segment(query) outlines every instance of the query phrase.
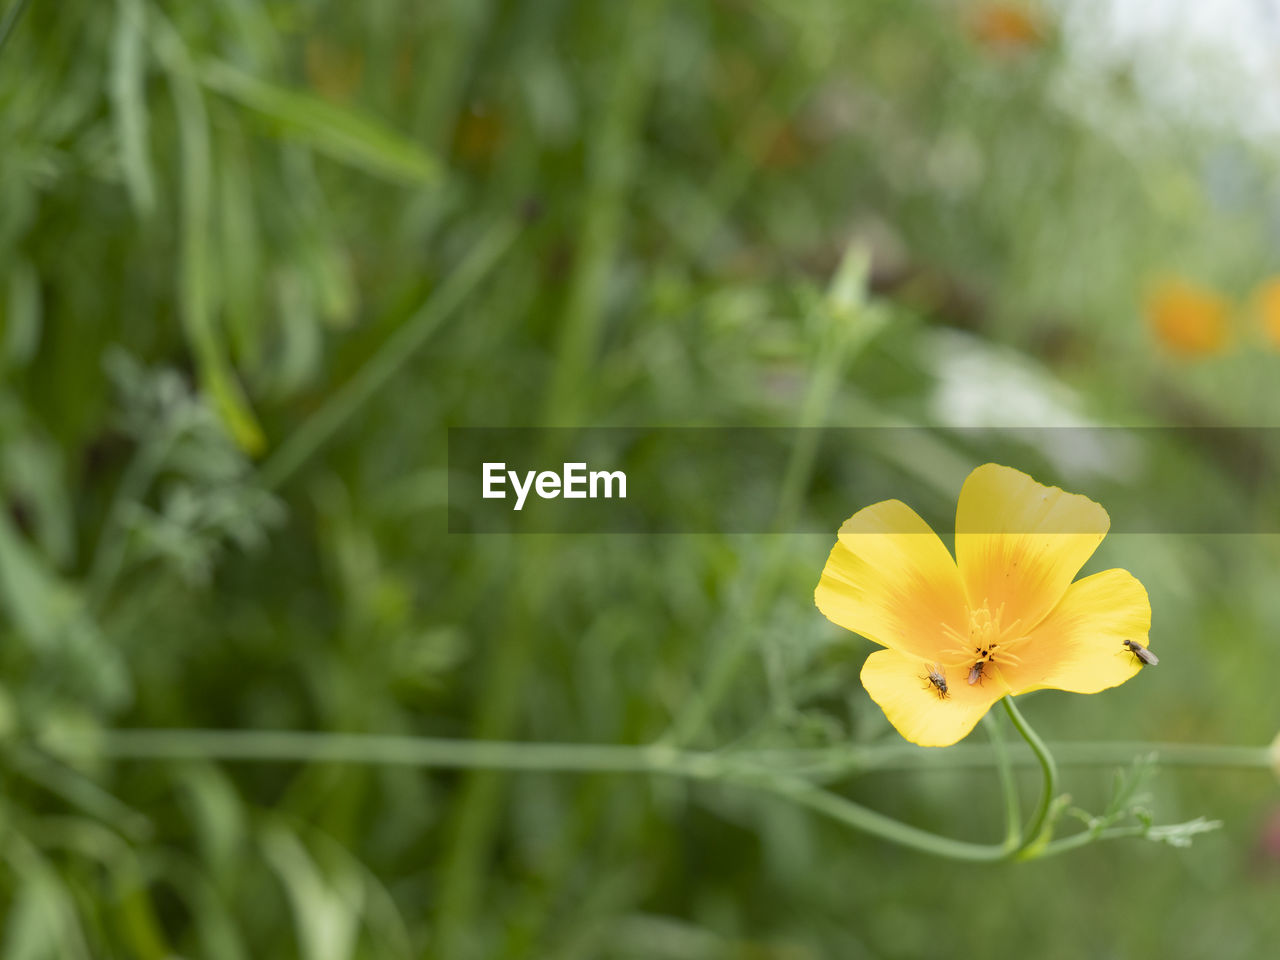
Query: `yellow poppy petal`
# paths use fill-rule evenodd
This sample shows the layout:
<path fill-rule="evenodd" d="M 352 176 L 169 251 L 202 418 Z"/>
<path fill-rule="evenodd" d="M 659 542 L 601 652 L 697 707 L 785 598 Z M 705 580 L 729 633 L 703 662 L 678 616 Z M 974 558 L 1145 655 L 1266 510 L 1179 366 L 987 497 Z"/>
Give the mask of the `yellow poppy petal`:
<path fill-rule="evenodd" d="M 868 656 L 861 672 L 861 680 L 871 697 L 882 709 L 889 720 L 904 738 L 921 746 L 948 746 L 965 737 L 992 705 L 1009 691 L 998 677 L 984 678 L 982 682 L 969 685 L 965 668 L 942 668 L 947 687 L 947 696 L 942 698 L 928 678 L 930 664 L 918 658 L 893 650 L 880 650 Z"/>
<path fill-rule="evenodd" d="M 1019 662 L 1001 666 L 1003 676 L 1016 694 L 1045 687 L 1092 694 L 1124 682 L 1142 669 L 1138 659 L 1122 643 L 1126 638 L 1147 645 L 1151 614 L 1147 591 L 1127 570 L 1110 569 L 1073 583 L 1057 606 L 1026 639 L 1014 648 Z"/>
<path fill-rule="evenodd" d="M 975 469 L 965 481 L 958 502 L 956 532 L 956 560 L 971 608 L 978 611 L 985 606 L 993 619 L 998 619 L 1002 633 L 1028 634 L 1060 601 L 1074 577 L 1104 538 L 1109 526 L 1109 516 L 1099 504 L 1085 497 L 1040 484 L 1021 471 L 996 464 L 986 464 Z"/>
<path fill-rule="evenodd" d="M 947 627 L 954 631 L 968 625 L 963 589 L 954 560 L 940 539 L 916 513 L 900 501 L 890 499 L 865 508 L 844 522 L 815 592 L 816 605 L 830 620 L 879 644 L 934 660 L 941 649 L 953 643 L 945 638 Z"/>

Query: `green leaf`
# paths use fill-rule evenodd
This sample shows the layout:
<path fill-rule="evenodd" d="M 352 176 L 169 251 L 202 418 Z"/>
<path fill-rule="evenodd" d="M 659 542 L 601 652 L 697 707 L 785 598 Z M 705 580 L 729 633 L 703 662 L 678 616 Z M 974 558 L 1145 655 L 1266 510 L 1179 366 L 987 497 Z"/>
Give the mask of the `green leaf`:
<path fill-rule="evenodd" d="M 57 578 L 14 528 L 7 511 L 0 511 L 0 607 L 6 611 L 12 624 L 34 649 L 50 648 L 70 623 L 79 617 L 80 603 L 77 594 Z"/>
<path fill-rule="evenodd" d="M 254 181 L 247 140 L 236 123 L 219 124 L 217 167 L 217 234 L 224 292 L 224 319 L 233 354 L 241 370 L 255 370 L 261 361 L 263 345 L 262 295 L 265 266 L 262 231 L 254 201 Z"/>
<path fill-rule="evenodd" d="M 65 569 L 72 560 L 76 549 L 73 508 L 65 477 L 66 473 L 62 452 L 55 442 L 28 424 L 10 432 L 0 425 L 0 491 L 24 505 L 32 539 L 52 566 Z"/>
<path fill-rule="evenodd" d="M 175 778 L 180 790 L 179 794 L 197 842 L 203 864 L 212 882 L 222 889 L 234 889 L 238 869 L 248 845 L 249 833 L 246 810 L 232 782 L 220 768 L 208 763 L 193 763 L 176 772 Z"/>
<path fill-rule="evenodd" d="M 149 115 L 145 97 L 146 72 L 144 11 L 141 0 L 118 0 L 116 28 L 111 49 L 109 88 L 123 174 L 130 198 L 139 216 L 149 216 L 155 208 L 155 180 L 148 152 Z"/>
<path fill-rule="evenodd" d="M 280 136 L 301 141 L 332 158 L 378 176 L 411 183 L 430 184 L 438 182 L 442 175 L 441 165 L 434 156 L 407 138 L 360 113 L 334 105 L 315 96 L 268 82 L 243 72 L 229 64 L 217 60 L 204 62 L 199 77 L 206 87 L 255 111 L 268 120 Z"/>
<path fill-rule="evenodd" d="M 90 954 L 74 903 L 74 896 L 45 857 L 27 839 L 11 833 L 6 839 L 6 861 L 18 882 L 15 897 L 6 910 L 2 955 L 13 960 L 88 960 Z"/>
<path fill-rule="evenodd" d="M 198 365 L 200 381 L 239 446 L 253 456 L 265 449 L 266 439 L 223 351 L 217 334 L 215 296 L 217 273 L 211 246 L 213 187 L 209 124 L 203 96 L 193 74 L 193 67 L 181 37 L 167 22 L 157 19 L 156 46 L 168 74 L 178 124 L 182 163 L 182 253 L 181 298 L 183 323 Z"/>
<path fill-rule="evenodd" d="M 17 259 L 9 265 L 10 275 L 3 319 L 3 366 L 24 367 L 33 359 L 39 346 L 42 324 L 43 304 L 40 289 L 39 277 L 35 268 L 27 259 Z"/>
<path fill-rule="evenodd" d="M 365 893 L 362 879 L 348 869 L 322 870 L 294 832 L 279 824 L 271 824 L 263 829 L 261 842 L 266 860 L 276 872 L 288 896 L 293 912 L 301 956 L 306 960 L 347 960 L 354 957 Z"/>
<path fill-rule="evenodd" d="M 1151 826 L 1143 836 L 1154 842 L 1166 844 L 1175 847 L 1186 847 L 1191 845 L 1194 836 L 1216 830 L 1222 827 L 1222 822 L 1198 817 L 1192 820 L 1174 824 L 1155 826 Z"/>

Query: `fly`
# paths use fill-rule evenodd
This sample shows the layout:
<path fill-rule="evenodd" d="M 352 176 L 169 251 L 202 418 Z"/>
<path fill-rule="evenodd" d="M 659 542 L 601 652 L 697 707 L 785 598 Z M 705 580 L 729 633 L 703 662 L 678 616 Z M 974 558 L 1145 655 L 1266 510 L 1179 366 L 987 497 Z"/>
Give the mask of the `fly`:
<path fill-rule="evenodd" d="M 928 684 L 936 693 L 939 699 L 947 699 L 949 695 L 947 682 L 943 673 L 941 665 L 935 663 L 928 668 L 928 674 L 921 679 L 927 680 Z"/>
<path fill-rule="evenodd" d="M 1137 659 L 1143 665 L 1149 665 L 1153 666 L 1158 664 L 1159 660 L 1147 647 L 1136 641 L 1129 639 L 1124 639 L 1121 644 L 1128 649 Z"/>

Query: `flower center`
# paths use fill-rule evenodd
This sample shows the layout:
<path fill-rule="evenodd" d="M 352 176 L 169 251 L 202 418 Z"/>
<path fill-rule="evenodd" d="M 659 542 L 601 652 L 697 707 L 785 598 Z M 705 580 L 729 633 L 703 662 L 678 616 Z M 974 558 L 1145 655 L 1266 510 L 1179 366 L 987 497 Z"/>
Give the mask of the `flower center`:
<path fill-rule="evenodd" d="M 981 606 L 969 609 L 967 634 L 948 625 L 943 625 L 944 635 L 953 643 L 941 652 L 948 658 L 947 665 L 970 668 L 971 682 L 976 682 L 988 668 L 1003 662 L 1019 662 L 1010 649 L 1026 638 L 1019 631 L 1020 618 L 1016 618 L 1007 623 L 1003 622 L 1004 602 L 992 610 L 989 601 L 985 599 Z"/>

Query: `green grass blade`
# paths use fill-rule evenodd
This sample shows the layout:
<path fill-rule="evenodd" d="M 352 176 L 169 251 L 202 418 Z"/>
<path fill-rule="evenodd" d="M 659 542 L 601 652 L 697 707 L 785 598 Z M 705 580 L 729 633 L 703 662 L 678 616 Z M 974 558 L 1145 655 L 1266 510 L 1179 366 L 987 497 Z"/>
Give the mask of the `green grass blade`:
<path fill-rule="evenodd" d="M 116 28 L 112 43 L 110 67 L 110 95 L 122 170 L 126 186 L 135 209 L 140 216 L 147 218 L 155 209 L 155 180 L 148 152 L 149 115 L 145 97 L 146 70 L 144 11 L 140 0 L 118 0 Z"/>
<path fill-rule="evenodd" d="M 360 113 L 334 105 L 312 95 L 271 83 L 241 71 L 229 64 L 217 60 L 204 63 L 200 70 L 200 80 L 207 88 L 254 111 L 268 121 L 273 132 L 282 137 L 303 142 L 329 157 L 377 176 L 396 181 L 419 184 L 437 183 L 443 171 L 437 159 L 407 138 Z"/>
<path fill-rule="evenodd" d="M 157 50 L 166 67 L 178 123 L 182 166 L 181 175 L 182 245 L 181 301 L 183 321 L 198 367 L 202 387 L 210 394 L 221 417 L 240 447 L 250 454 L 260 453 L 265 446 L 265 437 L 224 355 L 215 327 L 214 291 L 217 278 L 211 246 L 213 186 L 209 125 L 204 100 L 183 41 L 170 24 L 163 23 L 156 40 Z"/>

